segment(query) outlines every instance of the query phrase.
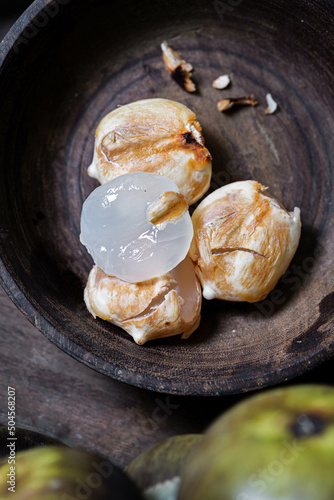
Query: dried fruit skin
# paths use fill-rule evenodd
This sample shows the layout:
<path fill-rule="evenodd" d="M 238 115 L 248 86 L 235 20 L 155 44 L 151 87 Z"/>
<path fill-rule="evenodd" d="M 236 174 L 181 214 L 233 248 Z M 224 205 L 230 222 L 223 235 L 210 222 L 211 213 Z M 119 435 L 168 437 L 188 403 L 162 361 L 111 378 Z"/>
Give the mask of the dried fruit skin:
<path fill-rule="evenodd" d="M 192 219 L 195 233 L 189 253 L 196 266 L 196 271 L 203 287 L 203 296 L 208 299 L 218 298 L 223 300 L 255 302 L 264 299 L 287 269 L 297 248 L 301 230 L 299 209 L 297 208 L 291 213 L 287 212 L 275 198 L 266 193 L 266 188 L 256 181 L 240 181 L 223 187 L 215 191 L 203 200 L 193 213 Z"/>
<path fill-rule="evenodd" d="M 218 111 L 223 112 L 230 110 L 232 107 L 241 105 L 244 106 L 257 106 L 258 102 L 254 99 L 254 95 L 253 94 L 250 96 L 238 98 L 226 98 L 222 100 L 221 100 L 217 103 L 217 107 Z"/>
<path fill-rule="evenodd" d="M 211 155 L 205 146 L 200 125 L 192 111 L 182 104 L 177 102 L 159 98 L 138 101 L 118 108 L 105 116 L 100 123 L 96 130 L 93 162 L 88 169 L 88 174 L 97 179 L 103 184 L 125 173 L 140 171 L 160 174 L 170 178 L 176 183 L 190 206 L 202 197 L 209 187 L 211 176 Z"/>
<path fill-rule="evenodd" d="M 165 275 L 139 283 L 129 283 L 105 274 L 102 270 L 94 266 L 89 276 L 84 297 L 87 308 L 94 317 L 99 317 L 121 327 L 131 335 L 137 344 L 141 345 L 150 340 L 177 335 L 183 332 L 183 338 L 189 337 L 198 326 L 200 321 L 201 297 L 201 289 L 191 261 L 188 257 L 173 270 Z"/>
<path fill-rule="evenodd" d="M 189 92 L 195 92 L 196 88 L 195 84 L 190 77 L 193 70 L 192 64 L 188 63 L 182 58 L 180 53 L 176 51 L 165 42 L 161 43 L 162 54 L 163 52 L 163 58 L 166 68 L 171 76 L 178 85 L 185 90 Z"/>
<path fill-rule="evenodd" d="M 184 216 L 188 209 L 188 205 L 184 197 L 181 193 L 177 193 L 173 191 L 166 191 L 156 200 L 149 207 L 147 211 L 147 219 L 153 224 L 157 226 L 162 227 L 169 222 L 173 222 L 174 223 L 181 219 Z"/>

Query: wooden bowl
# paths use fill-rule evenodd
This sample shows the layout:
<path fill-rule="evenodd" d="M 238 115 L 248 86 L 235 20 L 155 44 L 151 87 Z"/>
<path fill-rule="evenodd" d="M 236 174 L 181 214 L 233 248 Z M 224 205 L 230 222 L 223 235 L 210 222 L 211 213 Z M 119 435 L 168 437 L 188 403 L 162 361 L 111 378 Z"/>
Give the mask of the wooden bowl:
<path fill-rule="evenodd" d="M 1 283 L 16 305 L 45 336 L 70 355 L 98 371 L 128 383 L 166 393 L 210 395 L 245 391 L 277 383 L 302 373 L 332 354 L 334 345 L 333 192 L 334 124 L 333 112 L 334 8 L 332 2 L 286 1 L 280 0 L 207 2 L 203 0 L 188 3 L 175 0 L 107 2 L 102 0 L 37 0 L 16 23 L 1 45 L 0 66 L 0 189 Z M 98 184 L 88 177 L 86 171 L 92 157 L 95 129 L 102 117 L 117 106 L 140 98 L 163 97 L 183 102 L 195 111 L 202 126 L 207 145 L 213 156 L 212 190 L 226 183 L 244 179 L 255 179 L 268 186 L 289 210 L 300 206 L 303 226 L 299 249 L 287 273 L 267 299 L 257 304 L 204 301 L 200 328 L 187 342 L 175 337 L 138 347 L 124 331 L 102 320 L 96 320 L 87 312 L 83 300 L 83 290 L 92 262 L 78 238 L 82 202 Z M 166 39 L 193 65 L 199 92 L 187 94 L 171 79 L 163 66 L 159 43 Z M 253 94 L 259 100 L 259 107 L 240 108 L 229 114 L 218 113 L 215 103 L 224 97 Z M 231 74 L 231 87 L 220 92 L 211 85 L 216 76 Z M 278 102 L 280 109 L 273 115 L 265 115 L 265 96 L 269 91 Z"/>

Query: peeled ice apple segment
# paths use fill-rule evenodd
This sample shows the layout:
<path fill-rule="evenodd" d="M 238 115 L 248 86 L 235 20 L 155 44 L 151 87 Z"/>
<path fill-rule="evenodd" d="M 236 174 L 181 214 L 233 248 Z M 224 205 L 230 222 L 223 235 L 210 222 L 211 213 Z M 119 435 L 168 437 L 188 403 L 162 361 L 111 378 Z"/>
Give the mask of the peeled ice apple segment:
<path fill-rule="evenodd" d="M 192 217 L 195 235 L 189 253 L 196 266 L 196 271 L 203 287 L 203 296 L 207 299 L 217 298 L 222 300 L 255 302 L 263 299 L 272 291 L 279 279 L 286 271 L 296 251 L 301 233 L 300 210 L 296 207 L 293 212 L 288 212 L 280 202 L 266 191 L 266 187 L 255 181 L 247 180 L 232 183 L 219 188 L 204 199 L 195 210 Z"/>
<path fill-rule="evenodd" d="M 101 121 L 96 130 L 94 152 L 92 163 L 88 168 L 88 175 L 96 179 L 103 184 L 121 175 L 138 171 L 162 175 L 169 178 L 176 183 L 189 205 L 199 200 L 208 189 L 210 184 L 212 165 L 210 152 L 205 146 L 200 124 L 197 120 L 194 112 L 181 103 L 161 98 L 154 98 L 133 102 L 115 109 L 106 115 Z"/>
<path fill-rule="evenodd" d="M 160 175 L 140 172 L 135 172 L 120 176 L 94 190 L 84 203 L 81 218 L 81 231 L 80 240 L 86 247 L 96 264 L 107 274 L 132 283 L 144 281 L 164 274 L 175 268 L 187 255 L 193 235 L 193 228 L 189 213 L 185 208 L 186 204 L 175 183 L 171 180 Z M 148 214 L 152 205 L 162 222 L 160 227 L 149 221 Z M 158 201 L 164 199 L 164 193 L 168 193 L 173 203 L 167 203 L 165 208 Z M 173 205 L 175 209 L 173 214 Z"/>
<path fill-rule="evenodd" d="M 96 266 L 91 270 L 85 291 L 85 302 L 88 309 L 94 317 L 99 317 L 121 327 L 131 335 L 137 344 L 141 345 L 150 340 L 177 335 L 183 333 L 183 338 L 187 338 L 199 327 L 201 304 L 201 290 L 191 259 L 187 256 L 176 268 L 169 272 L 156 278 L 138 283 L 130 283 L 106 274 Z"/>

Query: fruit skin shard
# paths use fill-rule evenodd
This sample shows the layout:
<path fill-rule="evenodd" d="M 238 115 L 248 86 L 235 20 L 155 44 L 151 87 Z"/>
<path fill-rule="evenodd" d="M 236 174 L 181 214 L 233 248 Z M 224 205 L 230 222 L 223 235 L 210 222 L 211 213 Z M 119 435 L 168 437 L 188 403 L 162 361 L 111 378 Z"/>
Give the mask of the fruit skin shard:
<path fill-rule="evenodd" d="M 186 62 L 182 57 L 181 54 L 168 45 L 165 40 L 161 45 L 162 55 L 163 53 L 163 58 L 166 68 L 171 76 L 178 85 L 185 90 L 189 92 L 196 92 L 196 86 L 192 79 L 192 74 L 193 68 L 191 64 Z"/>
<path fill-rule="evenodd" d="M 148 280 L 166 273 L 177 266 L 187 255 L 193 234 L 193 227 L 186 203 L 176 184 L 171 180 L 160 175 L 140 172 L 136 172 L 121 176 L 106 184 L 95 189 L 86 200 L 83 205 L 81 220 L 81 232 L 80 239 L 92 256 L 95 263 L 107 274 L 129 282 L 135 283 Z M 154 223 L 156 218 L 157 225 L 150 223 L 150 214 Z"/>
<path fill-rule="evenodd" d="M 334 388 L 314 385 L 299 385 L 265 392 L 242 402 L 220 417 L 208 430 L 181 473 L 181 486 L 179 500 L 320 500 L 334 500 Z"/>
<path fill-rule="evenodd" d="M 93 161 L 88 169 L 88 174 L 103 184 L 125 173 L 140 171 L 154 173 L 168 177 L 176 183 L 189 206 L 199 200 L 209 188 L 211 176 L 211 155 L 205 146 L 200 124 L 196 119 L 196 115 L 188 108 L 179 102 L 157 98 L 137 101 L 120 107 L 112 111 L 103 118 L 96 130 Z"/>

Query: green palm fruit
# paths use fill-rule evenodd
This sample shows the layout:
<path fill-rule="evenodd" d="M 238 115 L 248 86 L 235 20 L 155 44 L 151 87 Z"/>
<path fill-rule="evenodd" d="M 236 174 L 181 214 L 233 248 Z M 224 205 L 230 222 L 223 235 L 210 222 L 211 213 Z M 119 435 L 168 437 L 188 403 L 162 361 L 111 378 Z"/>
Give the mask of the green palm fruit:
<path fill-rule="evenodd" d="M 45 446 L 19 452 L 15 455 L 14 463 L 10 464 L 10 457 L 0 464 L 0 500 L 12 499 L 21 500 L 140 500 L 141 496 L 135 486 L 123 472 L 108 461 L 88 452 L 72 448 L 59 446 Z"/>
<path fill-rule="evenodd" d="M 252 397 L 234 407 L 217 420 L 208 430 L 181 472 L 181 486 L 178 500 L 334 500 L 334 388 L 323 386 L 302 385 L 268 391 Z"/>
<path fill-rule="evenodd" d="M 190 434 L 176 436 L 166 439 L 146 451 L 137 457 L 128 467 L 126 471 L 129 476 L 143 493 L 144 498 L 148 500 L 176 500 L 180 482 L 180 471 L 182 466 L 187 460 L 189 454 L 201 440 L 202 436 L 198 434 Z"/>

